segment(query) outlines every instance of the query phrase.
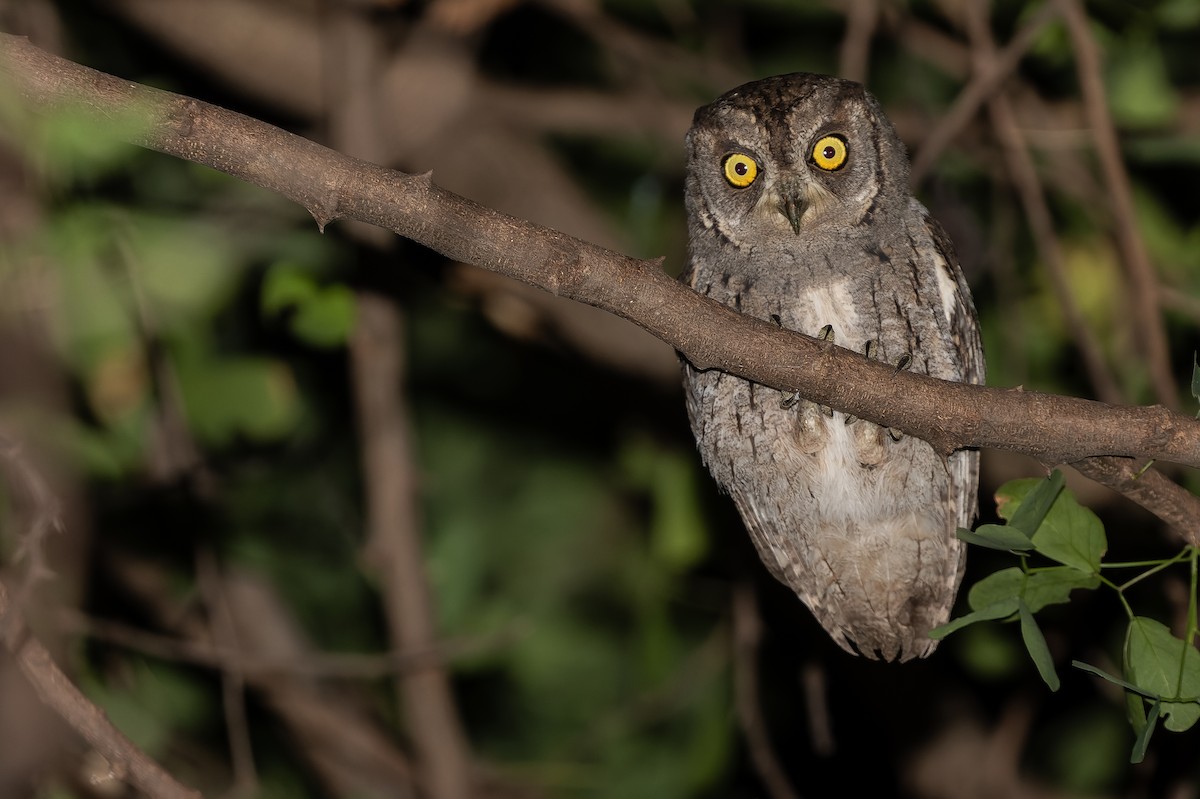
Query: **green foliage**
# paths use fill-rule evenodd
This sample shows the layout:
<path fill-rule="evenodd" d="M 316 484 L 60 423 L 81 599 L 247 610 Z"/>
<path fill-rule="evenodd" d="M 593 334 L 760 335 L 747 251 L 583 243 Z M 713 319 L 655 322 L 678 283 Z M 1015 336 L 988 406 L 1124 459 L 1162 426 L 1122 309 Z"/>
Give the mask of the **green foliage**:
<path fill-rule="evenodd" d="M 275 315 L 289 311 L 288 323 L 291 330 L 298 338 L 316 347 L 332 348 L 343 345 L 353 330 L 355 319 L 355 307 L 353 291 L 341 284 L 322 286 L 306 271 L 292 264 L 279 263 L 269 269 L 263 284 L 261 304 L 264 314 Z"/>
<path fill-rule="evenodd" d="M 1111 108 L 1116 122 L 1132 127 L 1152 127 L 1164 125 L 1172 121 L 1177 111 L 1179 99 L 1170 82 L 1160 45 L 1140 36 L 1138 41 L 1126 41 L 1117 58 L 1110 61 L 1107 85 Z"/>
<path fill-rule="evenodd" d="M 136 661 L 119 681 L 104 681 L 91 674 L 83 680 L 87 692 L 125 734 L 152 756 L 160 756 L 166 752 L 174 737 L 181 732 L 200 731 L 215 721 L 215 710 L 204 688 L 198 684 L 184 671 Z"/>
<path fill-rule="evenodd" d="M 1073 665 L 1122 687 L 1128 692 L 1130 721 L 1136 736 L 1131 756 L 1132 762 L 1141 762 L 1160 717 L 1165 728 L 1176 733 L 1186 731 L 1200 719 L 1200 653 L 1194 646 L 1197 634 L 1197 547 L 1187 547 L 1173 558 L 1135 563 L 1102 563 L 1108 544 L 1101 521 L 1064 489 L 1062 474 L 1056 469 L 1046 478 L 1009 481 L 997 491 L 998 512 L 1007 525 L 983 525 L 973 533 L 961 529 L 960 538 L 993 549 L 1011 549 L 1020 565 L 995 572 L 972 585 L 967 597 L 972 611 L 932 631 L 931 636 L 938 639 L 977 622 L 1018 618 L 1025 648 L 1044 682 L 1054 692 L 1061 686 L 1052 655 L 1034 614 L 1050 605 L 1066 603 L 1075 589 L 1097 589 L 1102 583 L 1118 592 L 1129 619 L 1123 654 L 1123 678 L 1111 675 L 1098 668 L 1074 660 Z M 1173 636 L 1166 626 L 1154 619 L 1135 615 L 1124 596 L 1125 590 L 1169 566 L 1179 563 L 1190 563 L 1191 572 L 1188 628 L 1184 640 Z M 1102 575 L 1102 569 L 1143 568 L 1143 572 L 1119 585 Z M 1038 555 L 1063 565 L 1056 566 L 1031 566 L 1030 558 Z"/>

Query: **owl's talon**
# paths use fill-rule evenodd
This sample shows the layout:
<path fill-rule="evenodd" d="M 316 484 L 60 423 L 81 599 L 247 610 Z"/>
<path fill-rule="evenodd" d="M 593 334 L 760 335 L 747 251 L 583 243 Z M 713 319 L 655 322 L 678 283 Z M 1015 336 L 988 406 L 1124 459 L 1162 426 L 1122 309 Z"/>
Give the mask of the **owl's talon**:
<path fill-rule="evenodd" d="M 831 324 L 825 324 L 820 330 L 817 336 L 818 340 L 834 343 L 835 339 L 835 335 Z"/>
<path fill-rule="evenodd" d="M 783 326 L 780 314 L 771 314 L 770 319 L 776 326 L 782 328 Z"/>
<path fill-rule="evenodd" d="M 901 440 L 903 436 L 903 432 L 897 429 L 889 427 L 887 430 L 889 435 L 893 441 L 897 442 Z"/>
<path fill-rule="evenodd" d="M 796 405 L 801 398 L 799 392 L 794 392 L 796 393 L 787 394 L 781 399 L 779 407 L 784 410 L 790 409 Z"/>
<path fill-rule="evenodd" d="M 906 370 L 911 367 L 912 357 L 911 353 L 904 353 L 898 360 L 895 366 L 896 373 Z"/>
<path fill-rule="evenodd" d="M 871 360 L 878 349 L 876 342 L 869 340 L 864 343 L 864 357 Z"/>
<path fill-rule="evenodd" d="M 848 426 L 858 420 L 858 417 L 853 415 L 847 414 L 844 423 Z"/>

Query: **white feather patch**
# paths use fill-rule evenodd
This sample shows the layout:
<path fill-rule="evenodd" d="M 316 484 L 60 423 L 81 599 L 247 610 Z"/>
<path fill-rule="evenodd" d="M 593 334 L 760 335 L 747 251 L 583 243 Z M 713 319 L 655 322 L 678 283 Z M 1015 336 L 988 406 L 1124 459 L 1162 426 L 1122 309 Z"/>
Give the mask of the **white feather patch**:
<path fill-rule="evenodd" d="M 953 324 L 954 312 L 958 305 L 958 285 L 949 265 L 941 253 L 934 250 L 933 255 L 935 261 L 934 265 L 938 289 L 943 310 L 947 321 Z"/>

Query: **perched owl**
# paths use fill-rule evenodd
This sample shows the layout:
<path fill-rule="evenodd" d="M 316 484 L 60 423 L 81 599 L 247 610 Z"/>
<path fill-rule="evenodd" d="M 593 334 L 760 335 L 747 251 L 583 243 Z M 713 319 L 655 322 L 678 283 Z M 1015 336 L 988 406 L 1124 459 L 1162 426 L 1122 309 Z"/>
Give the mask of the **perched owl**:
<path fill-rule="evenodd" d="M 699 292 L 745 313 L 915 371 L 953 381 L 981 383 L 984 369 L 976 315 L 969 291 L 945 232 L 909 191 L 907 153 L 877 102 L 860 84 L 819 75 L 791 74 L 745 84 L 697 111 L 687 138 L 686 200 L 689 224 L 689 261 L 682 279 Z M 902 660 L 929 655 L 936 645 L 927 632 L 947 620 L 964 569 L 964 545 L 954 536 L 957 526 L 969 527 L 976 508 L 978 452 L 959 451 L 944 459 L 923 441 L 717 370 L 702 371 L 683 365 L 688 415 L 703 458 L 718 483 L 731 495 L 769 571 L 794 590 L 841 647 L 870 657 Z"/>

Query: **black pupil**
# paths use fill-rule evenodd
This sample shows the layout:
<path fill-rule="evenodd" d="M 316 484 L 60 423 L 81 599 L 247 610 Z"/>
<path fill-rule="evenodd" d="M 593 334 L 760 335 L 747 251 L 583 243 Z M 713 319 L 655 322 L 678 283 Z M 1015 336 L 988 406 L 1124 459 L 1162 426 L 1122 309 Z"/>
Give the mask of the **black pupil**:
<path fill-rule="evenodd" d="M 823 154 L 824 158 L 828 160 L 832 160 L 835 156 L 836 152 L 835 148 L 831 145 L 827 145 L 823 150 Z"/>
<path fill-rule="evenodd" d="M 740 161 L 735 164 L 734 171 L 740 176 L 745 176 L 748 171 L 748 165 L 744 162 Z"/>

